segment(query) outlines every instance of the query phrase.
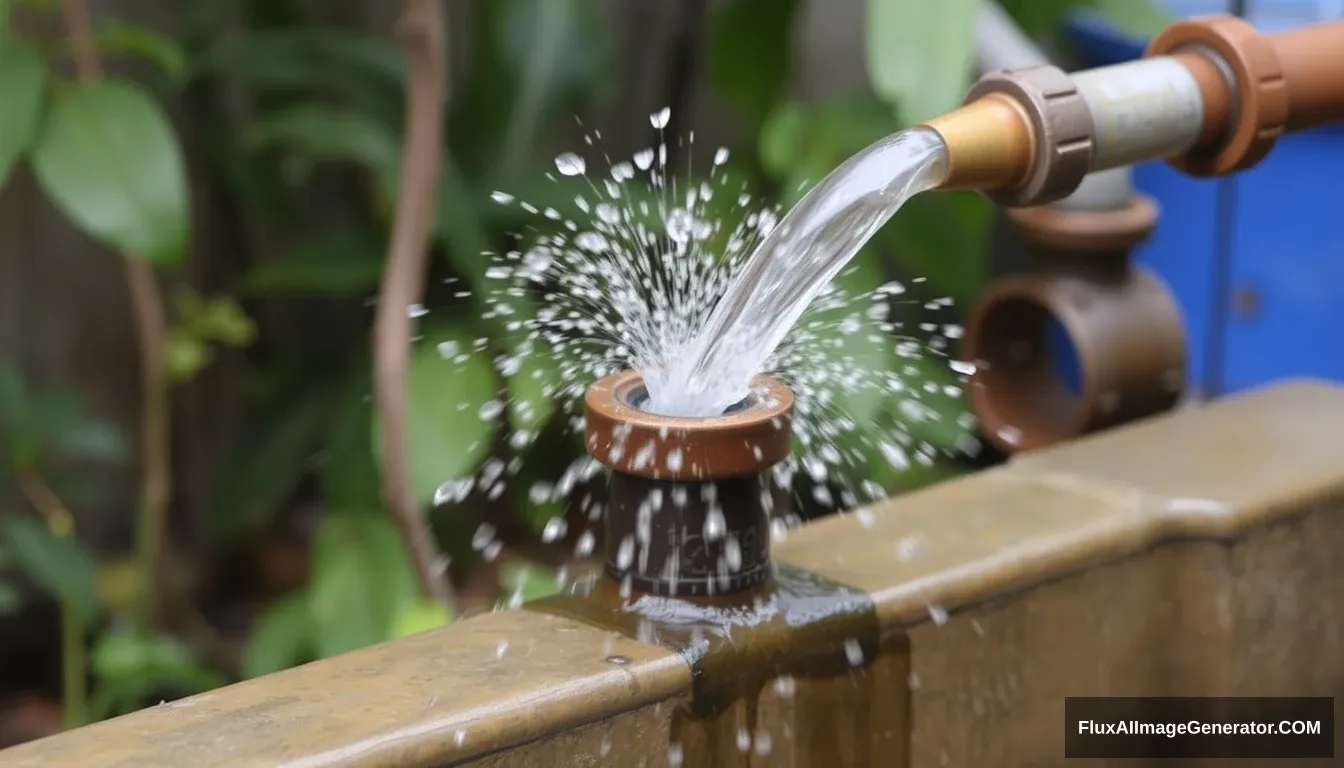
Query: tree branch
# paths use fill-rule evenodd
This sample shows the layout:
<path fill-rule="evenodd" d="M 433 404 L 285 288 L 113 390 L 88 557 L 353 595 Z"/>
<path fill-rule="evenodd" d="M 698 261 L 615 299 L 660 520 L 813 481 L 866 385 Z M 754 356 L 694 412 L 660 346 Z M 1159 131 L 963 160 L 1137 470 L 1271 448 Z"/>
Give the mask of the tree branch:
<path fill-rule="evenodd" d="M 171 491 L 171 472 L 169 396 L 165 374 L 167 323 L 161 292 L 152 266 L 145 260 L 122 254 L 140 351 L 141 393 L 140 459 L 141 469 L 141 505 L 138 523 L 138 542 L 142 573 L 140 620 L 148 626 L 157 625 L 163 595 L 159 594 L 165 575 L 162 571 L 166 549 L 167 507 Z M 96 82 L 103 76 L 87 6 L 84 0 L 63 0 L 61 7 L 77 79 L 84 83 Z"/>
<path fill-rule="evenodd" d="M 402 154 L 395 220 L 384 269 L 374 328 L 374 395 L 380 418 L 382 448 L 380 468 L 383 497 L 418 575 L 423 594 L 454 610 L 454 595 L 430 527 L 413 492 L 408 455 L 406 382 L 413 322 L 408 308 L 423 297 L 429 245 L 442 159 L 442 130 L 447 79 L 445 20 L 441 0 L 404 0 L 399 27 L 408 58 L 409 78 L 406 108 L 406 136 Z"/>

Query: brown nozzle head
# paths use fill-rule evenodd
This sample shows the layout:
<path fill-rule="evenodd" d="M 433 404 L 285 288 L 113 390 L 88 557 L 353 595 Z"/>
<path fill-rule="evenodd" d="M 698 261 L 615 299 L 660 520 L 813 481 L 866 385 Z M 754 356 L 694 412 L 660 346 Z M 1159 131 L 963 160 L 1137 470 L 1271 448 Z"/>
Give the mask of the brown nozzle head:
<path fill-rule="evenodd" d="M 612 470 L 605 520 L 605 572 L 633 591 L 664 596 L 709 596 L 741 591 L 763 584 L 769 577 L 769 519 L 777 498 L 769 469 L 789 456 L 792 444 L 793 393 L 774 377 L 756 376 L 749 395 L 718 418 L 687 418 L 660 416 L 642 409 L 649 395 L 637 371 L 625 371 L 596 381 L 586 392 L 586 446 L 592 457 Z"/>

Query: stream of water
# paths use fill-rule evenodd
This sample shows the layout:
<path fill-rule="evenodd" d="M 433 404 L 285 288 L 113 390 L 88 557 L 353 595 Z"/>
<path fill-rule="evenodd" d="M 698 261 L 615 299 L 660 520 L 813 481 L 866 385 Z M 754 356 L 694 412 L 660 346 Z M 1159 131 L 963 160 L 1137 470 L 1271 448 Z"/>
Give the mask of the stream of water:
<path fill-rule="evenodd" d="M 886 137 L 850 158 L 812 189 L 779 223 L 758 246 L 737 275 L 702 328 L 670 360 L 668 367 L 641 370 L 650 394 L 649 410 L 665 416 L 714 417 L 747 395 L 752 377 L 765 370 L 768 360 L 815 299 L 910 196 L 937 186 L 946 174 L 945 148 L 940 137 L 930 129 L 917 128 Z"/>

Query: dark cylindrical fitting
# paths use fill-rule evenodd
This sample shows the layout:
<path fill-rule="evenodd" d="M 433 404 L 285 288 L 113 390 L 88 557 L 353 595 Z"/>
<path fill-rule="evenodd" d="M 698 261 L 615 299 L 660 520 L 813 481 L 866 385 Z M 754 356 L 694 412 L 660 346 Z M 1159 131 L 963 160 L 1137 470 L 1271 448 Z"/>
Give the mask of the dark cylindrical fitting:
<path fill-rule="evenodd" d="M 642 593 L 684 596 L 707 596 L 741 591 L 761 585 L 769 578 L 769 524 L 772 501 L 769 474 L 692 483 L 657 480 L 616 472 L 611 477 L 605 524 L 605 571 L 608 576 Z"/>
<path fill-rule="evenodd" d="M 778 498 L 769 469 L 787 457 L 792 445 L 792 393 L 773 377 L 758 376 L 748 397 L 721 416 L 710 418 L 682 418 L 657 415 L 641 409 L 647 394 L 638 373 L 628 371 L 596 381 L 586 394 L 586 445 L 592 457 L 612 470 L 604 531 L 605 573 L 632 591 L 667 596 L 697 596 L 720 595 L 750 589 L 764 583 L 770 575 L 769 542 L 771 513 Z"/>
<path fill-rule="evenodd" d="M 977 366 L 969 390 L 971 406 L 981 422 L 985 438 L 1006 453 L 1042 448 L 1098 429 L 1170 409 L 1177 402 L 1184 385 L 1186 351 L 1183 324 L 1176 303 L 1161 280 L 1145 269 L 1126 264 L 1123 251 L 1110 254 L 1083 254 L 1058 259 L 1038 273 L 1003 278 L 983 293 L 967 324 L 965 356 Z M 1072 376 L 1059 367 L 1070 358 L 1077 362 Z"/>

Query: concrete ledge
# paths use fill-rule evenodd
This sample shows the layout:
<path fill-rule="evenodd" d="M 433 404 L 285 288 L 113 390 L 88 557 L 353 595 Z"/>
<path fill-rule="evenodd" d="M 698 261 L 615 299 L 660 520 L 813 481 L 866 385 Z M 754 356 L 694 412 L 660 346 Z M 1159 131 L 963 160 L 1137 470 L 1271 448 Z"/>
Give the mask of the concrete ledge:
<path fill-rule="evenodd" d="M 551 616 L 527 611 L 509 611 L 485 615 L 444 628 L 361 650 L 145 710 L 3 751 L 0 766 L 117 766 L 195 768 L 210 766 L 438 766 L 451 764 L 679 698 L 690 692 L 690 671 L 680 657 L 661 648 Z"/>
<path fill-rule="evenodd" d="M 891 503 L 830 518 L 794 532 L 775 548 L 776 559 L 867 591 L 875 601 L 880 622 L 887 628 L 906 626 L 950 610 L 1143 551 L 1164 540 L 1235 538 L 1251 529 L 1306 512 L 1310 505 L 1344 500 L 1344 387 L 1310 382 L 1294 382 L 1133 424 L 1050 450 L 1019 456 L 1005 466 L 908 494 Z"/>
<path fill-rule="evenodd" d="M 795 531 L 775 549 L 778 560 L 871 595 L 883 638 L 878 656 L 836 676 L 771 685 L 689 734 L 675 728 L 691 689 L 691 666 L 672 650 L 532 610 L 495 614 L 162 706 L 0 753 L 0 766 L 170 766 L 558 766 L 707 765 L 1055 765 L 1061 757 L 1062 698 L 1067 695 L 1344 694 L 1344 388 L 1297 382 L 1133 425 Z M 761 750 L 760 732 L 773 736 L 773 749 Z"/>

